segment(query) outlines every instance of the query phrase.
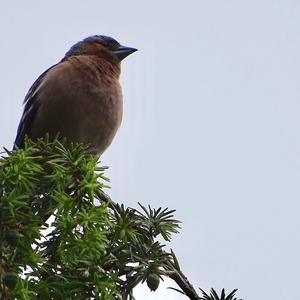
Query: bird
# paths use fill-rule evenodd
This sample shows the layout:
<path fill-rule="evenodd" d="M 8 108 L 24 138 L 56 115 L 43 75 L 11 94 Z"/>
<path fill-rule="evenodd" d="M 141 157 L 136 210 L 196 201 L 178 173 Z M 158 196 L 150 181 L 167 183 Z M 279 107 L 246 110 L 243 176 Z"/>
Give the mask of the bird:
<path fill-rule="evenodd" d="M 40 75 L 32 85 L 25 97 L 23 113 L 18 127 L 13 149 L 24 148 L 25 136 L 34 141 L 47 135 L 50 141 L 60 137 L 68 144 L 73 143 L 80 143 L 87 144 L 93 154 L 101 155 L 111 143 L 122 121 L 123 101 L 122 91 L 119 80 L 121 69 L 120 65 L 123 59 L 138 50 L 136 48 L 124 46 L 111 37 L 103 35 L 94 35 L 83 39 L 72 46 L 58 63 L 53 65 Z"/>

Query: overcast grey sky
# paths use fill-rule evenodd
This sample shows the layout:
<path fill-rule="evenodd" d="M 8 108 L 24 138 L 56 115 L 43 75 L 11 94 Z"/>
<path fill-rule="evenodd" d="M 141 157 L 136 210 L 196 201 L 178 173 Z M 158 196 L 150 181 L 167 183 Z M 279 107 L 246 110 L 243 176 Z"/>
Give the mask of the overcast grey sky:
<path fill-rule="evenodd" d="M 111 166 L 107 174 L 111 179 L 110 195 L 117 201 L 133 206 L 139 201 L 146 205 L 169 207 L 177 210 L 176 217 L 183 221 L 181 233 L 170 244 L 177 254 L 183 270 L 196 287 L 222 289 L 239 288 L 238 296 L 247 299 L 264 300 L 295 299 L 299 294 L 300 260 L 299 213 L 300 183 L 300 87 L 299 83 L 300 61 L 300 1 L 257 0 L 131 1 L 37 1 L 3 1 L 0 5 L 1 66 L 0 73 L 1 91 L 0 134 L 1 146 L 11 147 L 22 111 L 22 101 L 30 86 L 40 73 L 60 59 L 72 44 L 89 35 L 98 34 L 111 35 L 125 45 L 136 47 L 140 51 L 124 60 L 121 79 L 124 97 L 124 119 L 115 141 L 103 157 L 103 164 Z M 148 292 L 146 287 L 140 287 L 136 293 L 138 300 L 159 299 L 181 300 L 186 298 L 166 287 L 174 284 L 167 282 L 155 293 Z"/>

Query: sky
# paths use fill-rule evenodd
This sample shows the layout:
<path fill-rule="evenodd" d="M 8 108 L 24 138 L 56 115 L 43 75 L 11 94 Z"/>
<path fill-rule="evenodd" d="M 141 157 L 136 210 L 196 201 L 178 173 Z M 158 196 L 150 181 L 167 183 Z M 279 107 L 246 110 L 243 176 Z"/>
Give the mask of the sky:
<path fill-rule="evenodd" d="M 299 294 L 300 262 L 300 203 L 300 136 L 300 84 L 300 2 L 295 0 L 206 0 L 124 1 L 66 0 L 28 1 L 2 1 L 0 8 L 1 63 L 0 76 L 1 87 L 0 134 L 1 147 L 12 147 L 22 110 L 22 101 L 31 84 L 46 69 L 60 60 L 72 44 L 89 35 L 100 34 L 110 35 L 125 45 L 134 47 L 140 50 L 123 61 L 121 81 L 124 98 L 124 113 L 122 125 L 112 145 L 103 155 L 102 163 L 110 167 L 107 173 L 111 180 L 111 189 L 107 191 L 114 200 L 136 208 L 138 201 L 146 205 L 176 209 L 175 218 L 182 220 L 182 228 L 169 245 L 176 253 L 183 271 L 195 287 L 231 290 L 238 287 L 238 297 L 245 299 L 290 299 Z M 187 298 L 167 288 L 176 284 L 166 280 L 155 293 L 150 293 L 145 285 L 138 287 L 135 294 L 138 300 L 159 299 L 182 300 Z"/>

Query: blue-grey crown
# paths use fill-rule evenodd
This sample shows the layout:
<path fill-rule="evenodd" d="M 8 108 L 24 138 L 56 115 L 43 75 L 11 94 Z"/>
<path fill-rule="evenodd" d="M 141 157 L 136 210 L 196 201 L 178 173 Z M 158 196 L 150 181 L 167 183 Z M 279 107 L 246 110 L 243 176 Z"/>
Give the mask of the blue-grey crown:
<path fill-rule="evenodd" d="M 65 55 L 65 58 L 71 56 L 77 55 L 81 55 L 83 54 L 82 47 L 83 44 L 91 42 L 97 42 L 101 43 L 106 46 L 112 49 L 118 48 L 121 45 L 116 40 L 111 37 L 103 35 L 94 35 L 86 38 L 81 41 L 80 41 L 75 44 L 69 49 Z"/>

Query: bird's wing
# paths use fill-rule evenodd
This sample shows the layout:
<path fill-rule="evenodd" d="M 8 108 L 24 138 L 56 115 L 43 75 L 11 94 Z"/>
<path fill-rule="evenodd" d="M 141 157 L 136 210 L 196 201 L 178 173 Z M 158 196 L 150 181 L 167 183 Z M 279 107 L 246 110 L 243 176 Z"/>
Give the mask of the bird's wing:
<path fill-rule="evenodd" d="M 58 64 L 55 64 L 40 75 L 30 88 L 23 102 L 25 106 L 24 109 L 17 131 L 17 133 L 14 144 L 14 149 L 18 148 L 22 148 L 24 145 L 24 141 L 25 135 L 29 133 L 35 117 L 39 108 L 38 93 L 39 88 L 41 85 L 46 74 L 53 68 Z"/>

